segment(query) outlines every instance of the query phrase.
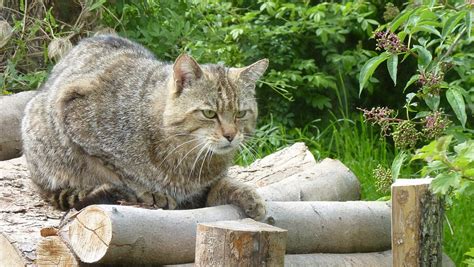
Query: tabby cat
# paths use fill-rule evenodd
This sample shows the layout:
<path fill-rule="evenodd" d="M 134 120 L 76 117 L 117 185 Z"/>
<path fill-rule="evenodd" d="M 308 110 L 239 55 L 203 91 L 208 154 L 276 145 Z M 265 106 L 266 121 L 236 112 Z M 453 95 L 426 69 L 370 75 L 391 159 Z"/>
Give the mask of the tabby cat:
<path fill-rule="evenodd" d="M 117 36 L 103 35 L 83 40 L 66 55 L 54 68 L 40 91 L 27 105 L 22 125 L 24 151 L 32 179 L 43 196 L 59 209 L 79 208 L 98 203 L 141 203 L 167 209 L 200 207 L 205 205 L 234 204 L 240 206 L 250 218 L 261 219 L 265 214 L 265 204 L 253 188 L 226 177 L 226 171 L 239 147 L 254 130 L 257 116 L 257 106 L 255 98 L 255 84 L 268 67 L 268 60 L 264 59 L 244 68 L 229 68 L 219 64 L 208 64 L 200 65 L 190 56 L 183 54 L 172 64 L 158 61 L 153 54 L 139 44 Z"/>

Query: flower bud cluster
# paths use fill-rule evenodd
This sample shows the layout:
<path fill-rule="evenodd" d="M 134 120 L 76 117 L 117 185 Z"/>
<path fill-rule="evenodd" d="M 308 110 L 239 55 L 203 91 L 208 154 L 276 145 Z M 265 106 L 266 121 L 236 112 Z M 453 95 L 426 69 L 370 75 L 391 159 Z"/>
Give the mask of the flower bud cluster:
<path fill-rule="evenodd" d="M 400 149 L 414 149 L 422 134 L 416 129 L 415 123 L 409 120 L 405 120 L 397 124 L 394 131 L 392 134 L 393 139 L 396 147 Z"/>
<path fill-rule="evenodd" d="M 425 137 L 426 138 L 430 140 L 436 139 L 442 135 L 444 131 L 450 123 L 449 119 L 441 112 L 440 111 L 436 111 L 434 112 L 433 112 L 429 115 L 425 117 L 423 122 L 424 124 L 422 131 Z"/>
<path fill-rule="evenodd" d="M 429 73 L 424 72 L 420 72 L 419 79 L 418 77 L 418 82 L 421 86 L 426 87 L 433 88 L 437 88 L 443 80 L 444 78 L 444 74 L 440 72 L 437 73 L 433 72 L 427 72 Z"/>
<path fill-rule="evenodd" d="M 388 31 L 379 31 L 375 33 L 375 37 L 377 42 L 376 49 L 377 50 L 384 50 L 391 53 L 398 53 L 407 51 L 407 47 L 402 43 L 399 37 L 395 34 L 387 30 Z"/>
<path fill-rule="evenodd" d="M 363 115 L 366 122 L 370 122 L 373 125 L 377 124 L 381 127 L 381 131 L 384 136 L 388 136 L 389 135 L 390 127 L 390 123 L 393 118 L 392 117 L 395 112 L 394 110 L 390 109 L 387 107 L 378 107 L 374 108 L 374 106 L 371 110 L 363 109 L 358 109 L 362 111 L 363 111 Z"/>
<path fill-rule="evenodd" d="M 393 3 L 390 2 L 385 5 L 385 12 L 383 13 L 383 17 L 386 22 L 393 20 L 393 19 L 399 15 L 400 11 Z"/>
<path fill-rule="evenodd" d="M 373 175 L 375 179 L 375 185 L 377 192 L 384 194 L 389 193 L 392 182 L 392 177 L 391 170 L 387 168 L 386 168 L 379 164 L 373 171 Z"/>

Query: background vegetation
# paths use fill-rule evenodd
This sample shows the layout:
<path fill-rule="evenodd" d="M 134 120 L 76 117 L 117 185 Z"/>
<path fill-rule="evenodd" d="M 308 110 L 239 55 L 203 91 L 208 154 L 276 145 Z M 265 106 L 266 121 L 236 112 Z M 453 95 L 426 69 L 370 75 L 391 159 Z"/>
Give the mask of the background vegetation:
<path fill-rule="evenodd" d="M 444 250 L 459 265 L 473 264 L 474 246 L 473 170 L 474 154 L 473 134 L 474 88 L 474 47 L 472 43 L 472 7 L 463 1 L 347 1 L 336 2 L 265 0 L 204 1 L 182 0 L 143 0 L 17 1 L 5 0 L 0 11 L 0 87 L 3 94 L 35 89 L 40 85 L 55 62 L 81 38 L 100 32 L 115 32 L 144 44 L 162 60 L 173 61 L 181 52 L 188 52 L 200 62 L 224 63 L 228 65 L 243 66 L 265 57 L 270 59 L 270 68 L 257 89 L 261 114 L 259 128 L 248 152 L 244 151 L 237 160 L 241 164 L 246 164 L 291 143 L 302 141 L 308 145 L 316 158 L 332 157 L 339 159 L 355 172 L 362 184 L 362 197 L 367 200 L 388 199 L 390 182 L 398 177 L 420 177 L 429 174 L 437 179 L 435 190 L 447 196 L 447 210 Z"/>

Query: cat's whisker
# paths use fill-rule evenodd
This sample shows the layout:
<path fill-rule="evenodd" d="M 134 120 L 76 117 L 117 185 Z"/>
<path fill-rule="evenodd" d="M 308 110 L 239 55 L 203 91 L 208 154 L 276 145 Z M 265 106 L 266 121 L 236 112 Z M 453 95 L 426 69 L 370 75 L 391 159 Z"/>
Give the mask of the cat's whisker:
<path fill-rule="evenodd" d="M 198 138 L 194 138 L 194 139 L 189 140 L 179 145 L 169 152 L 168 152 L 161 162 L 158 166 L 158 168 L 162 166 L 162 165 L 166 160 L 168 157 L 172 155 L 176 150 L 177 153 L 177 149 L 178 149 L 183 146 L 192 142 L 195 141 L 199 140 Z"/>
<path fill-rule="evenodd" d="M 193 151 L 200 146 L 205 145 L 203 144 L 205 143 L 201 142 L 195 146 L 185 154 L 183 158 L 181 158 L 181 159 L 178 163 L 174 169 L 175 170 L 179 169 L 178 168 L 188 155 Z"/>
<path fill-rule="evenodd" d="M 250 148 L 243 143 L 242 142 L 239 146 L 239 148 L 243 148 L 241 150 L 242 154 L 241 152 L 242 157 L 245 157 L 245 154 L 248 153 L 252 158 L 254 162 L 257 158 L 254 152 L 256 152 L 256 151 Z M 244 152 L 245 149 L 246 152 Z"/>
<path fill-rule="evenodd" d="M 199 150 L 197 154 L 196 159 L 195 159 L 191 169 L 190 170 L 189 174 L 188 179 L 191 179 L 192 174 L 193 176 L 195 166 L 201 155 L 204 151 L 208 144 L 207 142 L 206 142 L 203 147 Z"/>
<path fill-rule="evenodd" d="M 209 145 L 209 149 L 210 155 L 207 165 L 207 168 L 208 172 L 210 168 L 210 164 L 212 160 L 212 157 L 214 154 L 213 146 L 211 145 Z"/>
<path fill-rule="evenodd" d="M 201 175 L 204 164 L 207 157 L 207 154 L 208 156 L 210 150 L 209 149 L 208 143 L 206 143 L 205 147 L 207 148 L 206 152 L 202 161 L 198 177 L 198 183 L 200 183 Z"/>

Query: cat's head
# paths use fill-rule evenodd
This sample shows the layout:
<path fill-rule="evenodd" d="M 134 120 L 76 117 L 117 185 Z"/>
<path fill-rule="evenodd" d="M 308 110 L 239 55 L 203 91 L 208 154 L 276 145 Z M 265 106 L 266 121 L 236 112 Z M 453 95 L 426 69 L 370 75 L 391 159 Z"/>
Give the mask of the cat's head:
<path fill-rule="evenodd" d="M 255 97 L 255 85 L 257 81 L 263 74 L 268 66 L 268 59 L 263 59 L 243 68 L 228 68 L 222 65 L 216 65 L 212 64 L 200 65 L 190 56 L 183 54 L 177 58 L 173 66 L 172 75 L 168 90 L 170 90 L 163 116 L 163 122 L 166 134 L 181 136 L 179 139 L 189 142 L 186 146 L 190 149 L 194 149 L 196 153 L 200 151 L 211 151 L 216 154 L 225 154 L 233 152 L 242 144 L 244 140 L 252 134 L 256 126 L 257 112 L 257 103 Z"/>

